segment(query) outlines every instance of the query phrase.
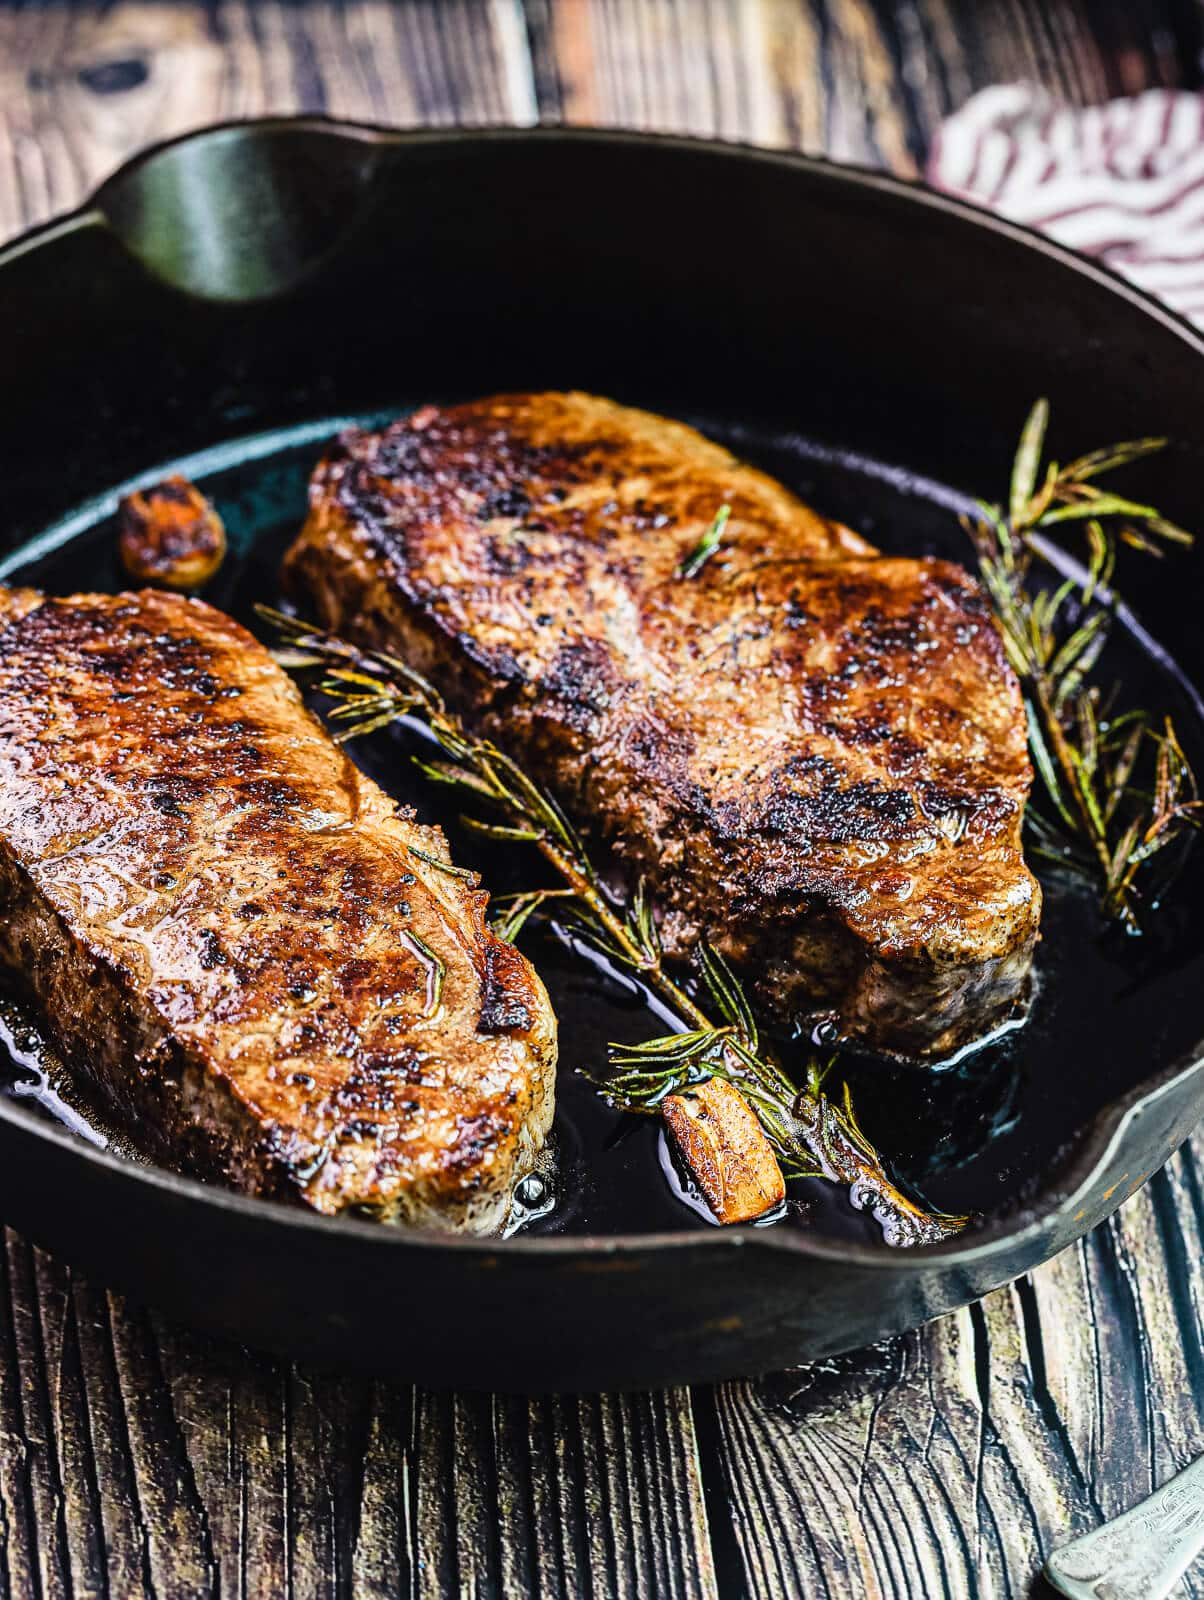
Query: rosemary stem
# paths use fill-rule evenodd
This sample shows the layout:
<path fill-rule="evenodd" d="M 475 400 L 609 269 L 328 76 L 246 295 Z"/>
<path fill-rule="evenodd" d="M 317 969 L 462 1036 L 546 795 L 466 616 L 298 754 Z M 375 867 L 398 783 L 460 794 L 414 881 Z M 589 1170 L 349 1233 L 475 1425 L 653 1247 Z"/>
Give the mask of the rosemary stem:
<path fill-rule="evenodd" d="M 667 973 L 661 960 L 650 961 L 632 939 L 622 919 L 617 916 L 595 884 L 582 874 L 573 861 L 546 834 L 541 833 L 536 843 L 542 855 L 582 901 L 586 903 L 607 933 L 623 951 L 628 964 L 640 973 L 655 992 L 694 1028 L 710 1028 L 710 1020 L 693 999 Z"/>
<path fill-rule="evenodd" d="M 1089 840 L 1107 880 L 1111 872 L 1111 862 L 1106 840 L 1101 837 L 1084 797 L 1070 746 L 1060 719 L 1053 707 L 1047 680 L 1039 674 L 1031 682 L 1048 740 L 1074 800 L 1084 833 Z"/>
<path fill-rule="evenodd" d="M 793 1108 L 805 1143 L 818 1159 L 828 1180 L 848 1188 L 855 1205 L 868 1203 L 889 1244 L 933 1243 L 953 1236 L 964 1229 L 969 1218 L 929 1212 L 913 1203 L 890 1182 L 875 1154 L 862 1148 L 827 1098 L 802 1091 Z"/>

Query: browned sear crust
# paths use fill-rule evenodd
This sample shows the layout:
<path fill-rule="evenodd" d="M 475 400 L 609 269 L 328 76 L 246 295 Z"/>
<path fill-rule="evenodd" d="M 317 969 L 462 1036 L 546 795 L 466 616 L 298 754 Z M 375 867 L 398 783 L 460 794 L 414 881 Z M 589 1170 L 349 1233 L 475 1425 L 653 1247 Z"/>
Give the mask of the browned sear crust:
<path fill-rule="evenodd" d="M 834 1011 L 844 1034 L 908 1056 L 942 1056 L 1002 1020 L 1025 985 L 1038 929 L 1041 894 L 1022 857 L 1019 828 L 1031 779 L 1021 697 L 978 583 L 949 561 L 887 558 L 854 533 L 817 515 L 779 484 L 683 425 L 582 394 L 518 394 L 419 412 L 377 433 L 348 433 L 314 474 L 309 520 L 285 563 L 292 590 L 325 624 L 362 642 L 402 652 L 437 681 L 452 702 L 550 784 L 574 819 L 607 841 L 628 878 L 644 874 L 655 891 L 667 949 L 683 953 L 705 932 L 755 985 L 762 1006 L 784 1020 Z M 724 504 L 731 512 L 718 549 L 692 578 L 679 573 Z"/>
<path fill-rule="evenodd" d="M 293 684 L 245 630 L 204 604 L 164 592 L 51 599 L 0 589 L 0 966 L 38 1008 L 74 1072 L 150 1156 L 255 1193 L 298 1199 L 318 1210 L 489 1231 L 506 1217 L 513 1182 L 529 1169 L 552 1121 L 556 1028 L 543 986 L 524 958 L 485 928 L 486 895 L 432 862 L 449 861 L 441 831 L 419 825 L 356 768 L 304 707 Z"/>

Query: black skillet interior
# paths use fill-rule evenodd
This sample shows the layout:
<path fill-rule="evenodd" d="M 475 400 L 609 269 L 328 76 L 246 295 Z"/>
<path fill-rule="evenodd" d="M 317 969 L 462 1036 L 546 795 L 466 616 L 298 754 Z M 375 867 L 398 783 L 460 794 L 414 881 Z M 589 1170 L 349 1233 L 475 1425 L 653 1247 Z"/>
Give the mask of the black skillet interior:
<path fill-rule="evenodd" d="M 960 209 L 877 178 L 709 146 L 580 133 L 388 136 L 314 123 L 253 125 L 197 136 L 142 159 L 102 190 L 97 211 L 45 232 L 1 259 L 0 331 L 14 397 L 4 535 L 8 578 L 55 590 L 117 586 L 111 522 L 115 487 L 179 464 L 215 496 L 232 530 L 234 554 L 207 598 L 248 620 L 254 600 L 274 598 L 277 557 L 303 512 L 306 473 L 337 422 L 505 388 L 581 386 L 693 420 L 889 550 L 965 555 L 957 515 L 969 492 L 1003 494 L 1014 435 L 1036 393 L 1053 401 L 1055 448 L 1064 455 L 1132 434 L 1166 432 L 1178 444 L 1128 484 L 1191 526 L 1204 449 L 1200 342 L 1096 273 Z M 1083 896 L 1050 885 L 1038 1002 L 1028 1028 L 955 1070 L 931 1075 L 854 1062 L 849 1071 L 865 1127 L 932 1203 L 989 1215 L 972 1244 L 908 1257 L 881 1244 L 873 1224 L 820 1183 L 802 1186 L 790 1221 L 752 1234 L 719 1234 L 681 1200 L 653 1127 L 620 1125 L 570 1069 L 600 1062 L 603 1039 L 648 1028 L 638 1002 L 548 942 L 534 949 L 563 1019 L 556 1208 L 522 1239 L 482 1247 L 327 1224 L 92 1154 L 13 1105 L 0 1103 L 0 1207 L 8 1219 L 104 1276 L 193 1319 L 299 1354 L 466 1385 L 584 1388 L 752 1371 L 864 1342 L 965 1300 L 1043 1258 L 1110 1209 L 1189 1130 L 1200 1109 L 1199 1072 L 1174 1073 L 1204 1032 L 1204 936 L 1193 920 L 1199 874 L 1188 874 L 1152 933 L 1138 943 L 1104 939 Z M 1123 587 L 1157 639 L 1197 682 L 1204 676 L 1193 612 L 1199 556 L 1165 567 L 1129 562 Z M 1195 698 L 1136 633 L 1122 629 L 1110 661 L 1130 694 L 1174 711 L 1191 744 L 1204 744 Z M 390 789 L 407 786 L 396 736 L 380 735 L 357 754 Z M 509 868 L 481 858 L 495 888 Z M 1161 1078 L 1154 1101 L 1124 1115 Z"/>

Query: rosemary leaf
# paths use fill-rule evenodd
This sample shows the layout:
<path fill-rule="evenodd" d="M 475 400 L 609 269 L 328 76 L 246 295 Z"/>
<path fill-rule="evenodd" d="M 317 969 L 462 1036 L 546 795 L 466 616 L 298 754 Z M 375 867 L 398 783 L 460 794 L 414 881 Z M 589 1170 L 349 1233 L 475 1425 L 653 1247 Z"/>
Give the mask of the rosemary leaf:
<path fill-rule="evenodd" d="M 1100 636 L 1106 631 L 1110 619 L 1104 611 L 1097 611 L 1079 628 L 1065 640 L 1049 662 L 1049 675 L 1055 680 L 1061 680 L 1089 649 L 1097 642 L 1101 649 L 1103 641 Z"/>
<path fill-rule="evenodd" d="M 737 1040 L 754 1056 L 758 1047 L 758 1030 L 744 990 L 725 960 L 710 942 L 704 939 L 698 946 L 698 961 L 705 984 L 721 1015 L 736 1031 Z"/>
<path fill-rule="evenodd" d="M 495 916 L 492 926 L 496 935 L 508 942 L 513 943 L 531 916 L 540 910 L 548 900 L 572 894 L 573 890 L 561 889 L 546 889 L 521 892 L 509 895 L 495 896 L 493 902 L 495 908 L 504 904 L 509 908 L 499 916 Z"/>
<path fill-rule="evenodd" d="M 460 867 L 439 858 L 411 844 L 407 846 L 409 853 L 422 860 L 446 875 L 465 880 L 478 881 L 479 875 L 474 871 Z"/>
<path fill-rule="evenodd" d="M 1194 544 L 1194 535 L 1157 514 L 1147 519 L 1151 530 L 1162 538 L 1174 543 L 1189 547 Z"/>
<path fill-rule="evenodd" d="M 534 842 L 539 839 L 539 830 L 526 826 L 513 826 L 481 820 L 462 813 L 458 820 L 469 831 L 499 841 Z"/>
<path fill-rule="evenodd" d="M 1104 627 L 1098 630 L 1095 636 L 1074 662 L 1055 682 L 1053 705 L 1055 712 L 1062 716 L 1067 708 L 1083 698 L 1082 692 L 1102 653 L 1108 637 L 1108 629 Z"/>
<path fill-rule="evenodd" d="M 1098 799 L 1093 781 L 1093 767 L 1079 750 L 1070 747 L 1068 752 L 1074 784 L 1072 789 L 1080 798 L 1091 832 L 1102 841 L 1107 840 L 1107 830 L 1103 812 Z"/>
<path fill-rule="evenodd" d="M 1097 520 L 1102 517 L 1113 516 L 1125 516 L 1148 520 L 1157 516 L 1153 508 L 1115 496 L 1093 491 L 1088 497 L 1051 508 L 1040 515 L 1032 525 L 1041 528 L 1047 528 L 1063 522 L 1075 520 Z"/>
<path fill-rule="evenodd" d="M 1074 827 L 1074 820 L 1063 797 L 1055 763 L 1046 743 L 1039 714 L 1031 701 L 1026 700 L 1025 705 L 1028 722 L 1030 753 L 1049 797 L 1053 802 L 1062 820 L 1070 827 Z"/>
<path fill-rule="evenodd" d="M 1106 822 L 1110 822 L 1117 807 L 1129 791 L 1130 781 L 1143 740 L 1147 732 L 1144 722 L 1138 722 L 1129 732 L 1111 766 L 1104 799 L 1104 814 Z"/>
<path fill-rule="evenodd" d="M 427 987 L 424 1015 L 432 1016 L 439 1010 L 446 973 L 446 965 L 425 940 L 411 929 L 402 934 L 402 940 L 419 959 L 426 971 Z"/>
<path fill-rule="evenodd" d="M 319 655 L 299 649 L 286 647 L 274 649 L 271 653 L 273 660 L 285 670 L 296 671 L 323 664 L 323 658 Z"/>
<path fill-rule="evenodd" d="M 330 672 L 326 681 L 322 686 L 328 692 L 337 692 L 341 685 L 348 684 L 360 689 L 366 689 L 370 694 L 379 699 L 394 698 L 390 693 L 382 694 L 379 678 L 367 675 L 365 672 L 351 669 L 338 669 Z"/>
<path fill-rule="evenodd" d="M 397 719 L 396 712 L 383 710 L 373 715 L 363 716 L 351 726 L 336 730 L 332 735 L 335 743 L 341 745 L 347 743 L 353 739 L 374 733 L 392 725 Z"/>
<path fill-rule="evenodd" d="M 1166 447 L 1168 440 L 1164 437 L 1148 437 L 1123 443 L 1092 452 L 1069 463 L 1064 472 L 1069 479 L 1080 482 L 1085 482 L 1102 474 L 1131 463 L 1147 455 L 1159 452 Z"/>
<path fill-rule="evenodd" d="M 668 1035 L 633 1045 L 615 1045 L 610 1048 L 611 1063 L 622 1066 L 641 1063 L 654 1058 L 659 1063 L 677 1063 L 694 1057 L 716 1044 L 723 1037 L 720 1030 L 706 1028 Z"/>
<path fill-rule="evenodd" d="M 411 759 L 416 769 L 430 781 L 468 790 L 475 795 L 485 799 L 491 798 L 492 792 L 489 786 L 476 776 L 449 762 L 428 762 L 414 755 Z"/>
<path fill-rule="evenodd" d="M 647 892 L 646 881 L 642 875 L 638 882 L 627 921 L 629 931 L 646 964 L 653 965 L 658 962 L 661 954 L 660 936 L 654 917 L 651 900 Z"/>
<path fill-rule="evenodd" d="M 696 576 L 705 564 L 718 550 L 731 513 L 731 506 L 725 502 L 720 508 L 696 547 L 678 566 L 676 576 L 680 579 L 690 579 Z"/>
<path fill-rule="evenodd" d="M 1035 491 L 1049 417 L 1049 405 L 1047 400 L 1039 399 L 1033 406 L 1025 423 L 1014 461 L 1010 490 L 1009 513 L 1013 523 L 1019 522 Z"/>

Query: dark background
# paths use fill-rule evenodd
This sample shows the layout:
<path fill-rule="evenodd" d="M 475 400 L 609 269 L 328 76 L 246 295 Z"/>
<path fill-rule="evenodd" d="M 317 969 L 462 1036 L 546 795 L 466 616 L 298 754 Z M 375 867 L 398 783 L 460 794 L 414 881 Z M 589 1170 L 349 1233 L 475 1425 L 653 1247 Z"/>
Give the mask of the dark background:
<path fill-rule="evenodd" d="M 86 1283 L 9 1232 L 0 1261 L 0 1595 L 373 1594 L 904 1596 L 1028 1595 L 1050 1545 L 1125 1508 L 1204 1447 L 1197 1394 L 1204 1369 L 1204 1254 L 1199 1149 L 1178 1157 L 1105 1226 L 1033 1277 L 942 1323 L 840 1361 L 763 1380 L 632 1398 L 470 1398 L 319 1375 L 197 1338 Z M 0 6 L 0 236 L 71 206 L 130 153 L 153 141 L 215 119 L 303 109 L 397 123 L 576 121 L 689 131 L 796 147 L 918 175 L 939 119 L 984 84 L 1031 78 L 1078 102 L 1200 80 L 1204 9 L 1190 0 L 1150 3 L 810 0 L 496 0 L 490 4 L 241 3 Z"/>

